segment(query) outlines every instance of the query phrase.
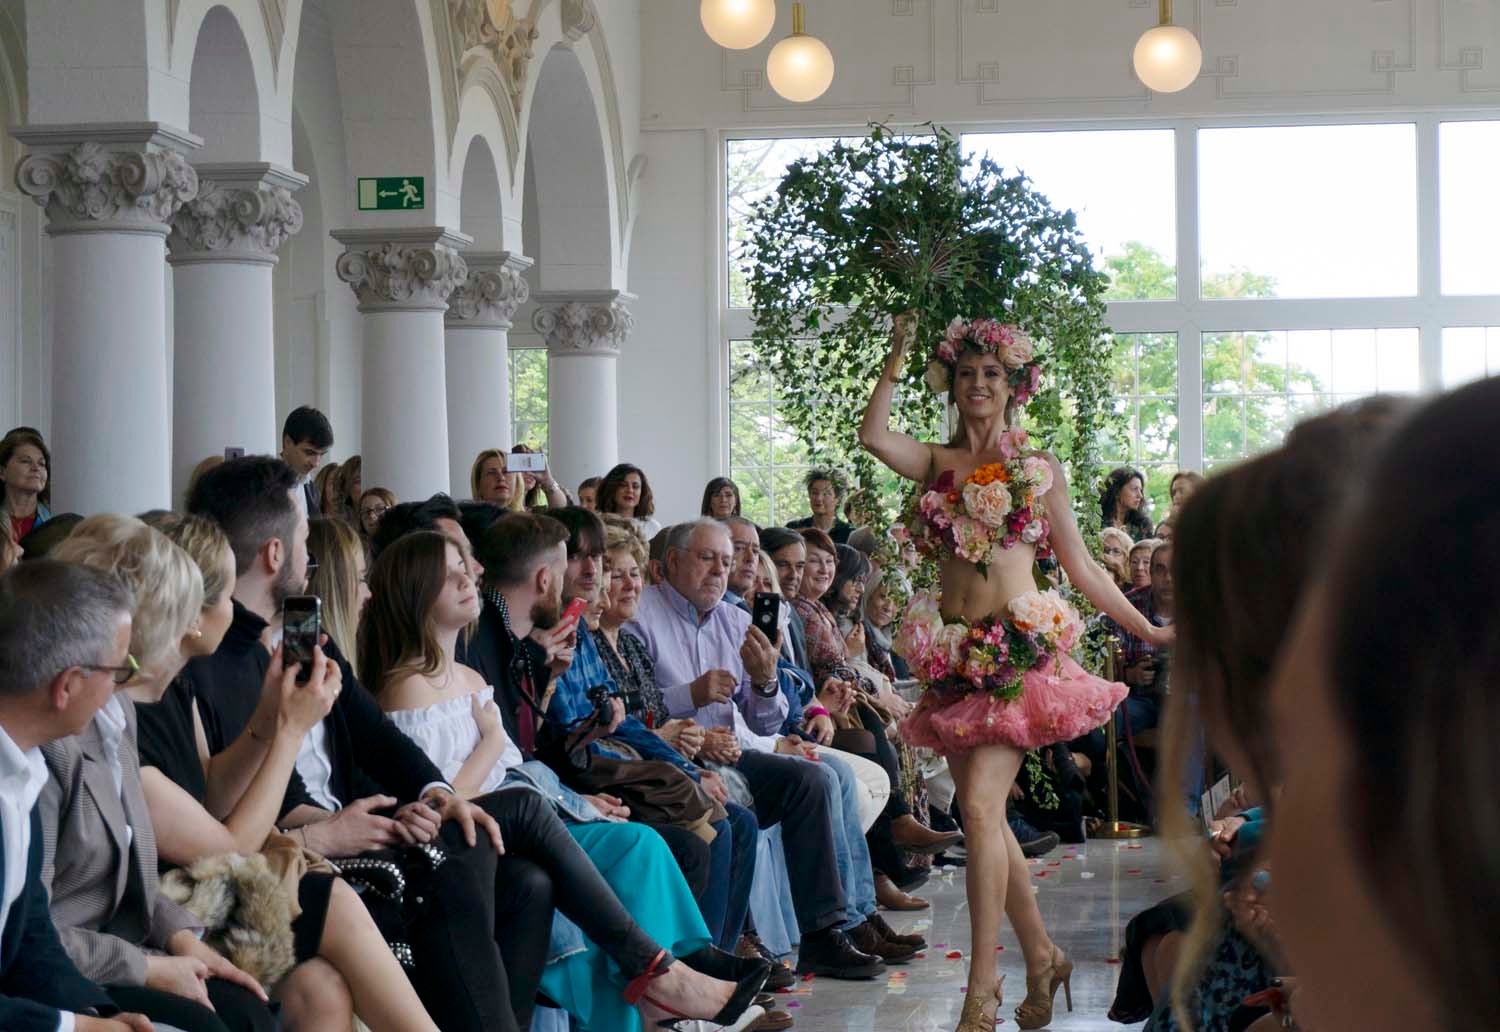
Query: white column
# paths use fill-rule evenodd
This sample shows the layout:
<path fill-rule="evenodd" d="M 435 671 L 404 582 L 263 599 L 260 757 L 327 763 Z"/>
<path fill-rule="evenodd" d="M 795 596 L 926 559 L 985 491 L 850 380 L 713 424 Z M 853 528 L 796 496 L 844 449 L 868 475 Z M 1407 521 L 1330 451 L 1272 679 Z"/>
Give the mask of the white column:
<path fill-rule="evenodd" d="M 196 463 L 233 445 L 250 454 L 277 454 L 279 444 L 275 391 L 274 301 L 272 273 L 278 248 L 302 227 L 302 211 L 290 192 L 306 184 L 306 177 L 269 164 L 199 165 L 199 195 L 176 213 L 168 241 L 173 277 L 174 330 L 173 383 L 173 491 L 180 498 Z"/>
<path fill-rule="evenodd" d="M 548 382 L 548 413 L 551 470 L 560 483 L 575 484 L 588 477 L 606 473 L 618 461 L 617 364 L 619 353 L 634 324 L 627 305 L 635 296 L 618 290 L 538 294 L 533 326 L 546 340 L 549 357 Z"/>
<path fill-rule="evenodd" d="M 446 321 L 446 367 L 451 493 L 456 499 L 471 497 L 469 472 L 474 458 L 482 449 L 511 447 L 511 434 L 508 359 L 508 336 L 517 309 L 529 299 L 529 287 L 522 275 L 533 260 L 512 252 L 466 252 L 468 278 L 450 294 Z"/>
<path fill-rule="evenodd" d="M 365 487 L 386 487 L 402 501 L 423 499 L 448 489 L 449 463 L 444 344 L 444 315 L 450 294 L 467 277 L 467 265 L 457 249 L 470 243 L 469 238 L 440 226 L 335 230 L 331 235 L 347 248 L 335 263 L 338 276 L 353 288 L 363 317 L 364 365 L 362 413 L 362 481 Z"/>
<path fill-rule="evenodd" d="M 46 210 L 52 245 L 53 320 L 52 427 L 52 494 L 54 511 L 137 513 L 172 505 L 168 440 L 165 287 L 165 240 L 172 215 L 198 192 L 197 175 L 182 153 L 202 142 L 189 134 L 153 122 L 124 125 L 30 126 L 13 133 L 32 150 L 16 167 L 17 186 Z"/>

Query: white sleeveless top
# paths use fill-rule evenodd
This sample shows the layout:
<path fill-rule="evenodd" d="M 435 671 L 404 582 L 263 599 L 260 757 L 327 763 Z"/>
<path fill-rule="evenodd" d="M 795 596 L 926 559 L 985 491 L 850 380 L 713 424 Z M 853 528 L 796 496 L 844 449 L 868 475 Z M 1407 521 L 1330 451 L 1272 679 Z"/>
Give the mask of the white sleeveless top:
<path fill-rule="evenodd" d="M 473 717 L 471 695 L 452 698 L 421 709 L 402 709 L 387 714 L 395 726 L 420 746 L 448 782 L 452 783 L 464 763 L 481 741 L 480 730 Z M 486 776 L 480 788 L 480 794 L 489 793 L 499 788 L 510 768 L 521 765 L 525 760 L 518 747 L 507 736 L 500 759 Z M 493 701 L 493 688 L 487 686 L 477 694 L 481 704 Z M 506 735 L 502 724 L 499 733 Z"/>

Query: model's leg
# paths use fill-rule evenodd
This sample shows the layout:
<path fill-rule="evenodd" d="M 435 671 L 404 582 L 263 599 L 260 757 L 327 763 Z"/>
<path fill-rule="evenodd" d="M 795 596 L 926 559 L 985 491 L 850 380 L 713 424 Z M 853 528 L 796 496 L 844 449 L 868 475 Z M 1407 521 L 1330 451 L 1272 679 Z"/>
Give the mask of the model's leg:
<path fill-rule="evenodd" d="M 1010 787 L 1019 770 L 1023 755 L 1019 750 L 1001 745 L 988 745 L 948 756 L 964 821 L 967 848 L 966 887 L 971 929 L 971 961 L 968 979 L 969 996 L 993 996 L 998 977 L 995 960 L 1001 921 L 1006 906 L 1010 861 L 1005 807 Z M 1020 862 L 1021 874 L 1025 876 L 1025 861 Z"/>
<path fill-rule="evenodd" d="M 406 975 L 386 944 L 363 902 L 347 883 L 340 879 L 334 882 L 319 953 L 347 983 L 344 995 L 352 995 L 355 1013 L 375 1032 L 437 1031 L 437 1026 L 427 1013 Z M 335 1022 L 330 1020 L 309 1028 L 335 1028 Z"/>
<path fill-rule="evenodd" d="M 1008 822 L 1003 823 L 1007 857 L 1007 890 L 1005 896 L 1005 913 L 1019 941 L 1029 975 L 1041 973 L 1051 965 L 1055 948 L 1047 933 L 1030 881 L 1030 871 L 1017 839 Z"/>

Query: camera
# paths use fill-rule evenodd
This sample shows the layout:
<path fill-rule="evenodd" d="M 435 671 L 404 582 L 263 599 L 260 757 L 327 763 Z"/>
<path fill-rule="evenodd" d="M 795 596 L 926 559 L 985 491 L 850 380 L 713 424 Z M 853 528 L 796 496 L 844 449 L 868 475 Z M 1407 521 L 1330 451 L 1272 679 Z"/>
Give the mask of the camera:
<path fill-rule="evenodd" d="M 620 697 L 619 693 L 611 690 L 610 686 L 606 684 L 597 684 L 587 689 L 587 696 L 594 709 L 592 720 L 595 725 L 606 728 L 613 720 L 613 709 L 611 703 L 612 698 Z"/>

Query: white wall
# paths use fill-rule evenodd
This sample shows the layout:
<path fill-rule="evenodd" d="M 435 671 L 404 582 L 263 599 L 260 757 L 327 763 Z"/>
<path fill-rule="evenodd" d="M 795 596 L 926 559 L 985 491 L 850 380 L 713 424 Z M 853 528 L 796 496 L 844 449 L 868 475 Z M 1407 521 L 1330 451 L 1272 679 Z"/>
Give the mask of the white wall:
<path fill-rule="evenodd" d="M 906 125 L 932 120 L 956 130 L 1047 125 L 1186 125 L 1291 116 L 1455 111 L 1493 118 L 1500 107 L 1500 10 L 1492 0 L 1178 0 L 1176 22 L 1196 31 L 1205 50 L 1204 74 L 1190 89 L 1173 96 L 1150 95 L 1134 78 L 1129 59 L 1135 41 L 1156 19 L 1157 3 L 1147 0 L 824 0 L 807 6 L 807 30 L 829 44 L 838 66 L 833 85 L 823 98 L 800 107 L 778 99 L 762 80 L 766 53 L 789 29 L 791 3 L 778 3 L 778 24 L 764 44 L 743 53 L 718 49 L 701 30 L 697 0 L 653 0 L 642 9 L 642 150 L 650 160 L 640 189 L 629 288 L 640 296 L 634 342 L 621 359 L 622 451 L 648 466 L 659 497 L 694 506 L 708 477 L 728 472 L 719 369 L 725 320 L 744 322 L 722 309 L 718 168 L 724 138 L 738 132 L 804 134 L 830 129 L 860 132 L 870 120 Z M 666 382 L 694 391 L 703 383 L 714 397 L 700 404 L 652 405 L 644 386 Z"/>

